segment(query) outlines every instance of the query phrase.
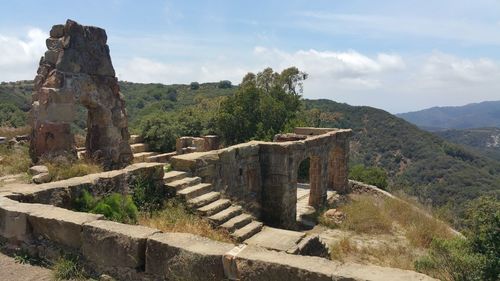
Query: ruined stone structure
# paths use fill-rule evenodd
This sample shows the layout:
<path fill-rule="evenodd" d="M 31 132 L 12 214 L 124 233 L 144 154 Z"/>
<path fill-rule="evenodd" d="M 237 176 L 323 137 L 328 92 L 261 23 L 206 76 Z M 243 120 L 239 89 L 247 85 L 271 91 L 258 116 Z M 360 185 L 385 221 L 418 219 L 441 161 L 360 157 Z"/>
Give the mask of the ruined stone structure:
<path fill-rule="evenodd" d="M 296 227 L 297 200 L 297 181 L 299 165 L 305 159 L 310 158 L 310 167 L 309 174 L 310 190 L 309 205 L 319 209 L 326 204 L 327 190 L 332 189 L 341 194 L 348 193 L 347 169 L 349 146 L 349 139 L 351 135 L 351 130 L 346 130 L 323 128 L 296 128 L 294 135 L 275 136 L 275 142 L 264 142 L 254 141 L 218 150 L 205 152 L 198 152 L 175 156 L 171 160 L 172 165 L 175 170 L 185 171 L 202 178 L 204 182 L 213 184 L 215 190 L 221 192 L 245 208 L 248 212 L 268 225 L 292 229 Z"/>
<path fill-rule="evenodd" d="M 111 61 L 106 32 L 101 28 L 89 26 L 83 26 L 69 19 L 65 25 L 54 25 L 50 32 L 50 37 L 46 40 L 47 50 L 40 62 L 35 80 L 35 84 L 30 115 L 32 130 L 30 151 L 32 158 L 35 163 L 43 156 L 69 153 L 76 156 L 74 138 L 71 128 L 71 124 L 75 118 L 77 104 L 83 105 L 88 111 L 86 145 L 87 156 L 100 161 L 106 169 L 114 169 L 124 167 L 132 161 L 132 153 L 128 141 L 129 137 L 127 117 L 124 101 L 119 91 L 119 86 Z"/>

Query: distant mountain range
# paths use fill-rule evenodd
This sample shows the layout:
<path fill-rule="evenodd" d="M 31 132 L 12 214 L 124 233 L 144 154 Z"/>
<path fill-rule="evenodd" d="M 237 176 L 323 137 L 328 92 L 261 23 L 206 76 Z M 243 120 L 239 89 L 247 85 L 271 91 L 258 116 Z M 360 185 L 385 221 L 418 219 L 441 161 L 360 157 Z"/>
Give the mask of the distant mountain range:
<path fill-rule="evenodd" d="M 500 101 L 487 101 L 479 103 L 475 103 L 462 106 L 450 107 L 434 107 L 418 111 L 399 114 L 397 116 L 404 119 L 409 122 L 414 124 L 425 130 L 432 131 L 438 131 L 444 129 L 463 129 L 478 128 L 495 127 L 500 128 Z"/>

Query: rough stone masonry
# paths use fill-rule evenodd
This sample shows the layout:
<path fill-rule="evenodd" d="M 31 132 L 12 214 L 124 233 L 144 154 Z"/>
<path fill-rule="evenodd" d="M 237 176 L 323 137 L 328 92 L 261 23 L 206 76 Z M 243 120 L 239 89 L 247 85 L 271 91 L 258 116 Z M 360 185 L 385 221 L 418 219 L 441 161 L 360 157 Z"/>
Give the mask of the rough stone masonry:
<path fill-rule="evenodd" d="M 71 125 L 75 119 L 77 106 L 82 104 L 88 111 L 86 141 L 85 145 L 88 156 L 100 162 L 106 170 L 121 168 L 130 163 L 133 157 L 128 141 L 129 137 L 127 116 L 124 99 L 120 93 L 118 83 L 112 64 L 105 30 L 97 27 L 89 26 L 83 26 L 72 20 L 67 20 L 66 25 L 54 25 L 50 32 L 50 37 L 46 40 L 47 50 L 41 59 L 35 80 L 34 92 L 32 96 L 32 108 L 30 114 L 30 121 L 32 128 L 30 150 L 31 157 L 36 164 L 41 157 L 65 154 L 76 155 L 75 143 Z"/>

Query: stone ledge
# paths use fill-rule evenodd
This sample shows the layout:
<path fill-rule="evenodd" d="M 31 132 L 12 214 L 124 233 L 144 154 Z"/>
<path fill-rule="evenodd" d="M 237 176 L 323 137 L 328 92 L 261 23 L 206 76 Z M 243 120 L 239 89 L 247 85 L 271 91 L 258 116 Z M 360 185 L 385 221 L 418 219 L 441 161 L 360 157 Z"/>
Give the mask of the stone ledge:
<path fill-rule="evenodd" d="M 178 280 L 221 280 L 225 279 L 222 261 L 222 256 L 227 252 L 234 248 L 233 244 L 222 243 L 198 236 L 190 234 L 180 233 L 158 233 L 148 238 L 146 254 L 146 273 L 150 274 L 169 280 L 176 280 L 176 278 L 181 278 Z"/>
<path fill-rule="evenodd" d="M 235 255 L 226 255 L 225 257 L 235 270 L 239 280 L 243 281 L 246 280 L 258 281 L 271 280 L 295 281 L 338 280 L 369 280 L 374 281 L 425 280 L 436 280 L 425 275 L 411 271 L 375 266 L 362 265 L 347 263 L 341 263 L 316 257 L 302 256 L 292 255 L 280 252 L 271 251 L 251 246 L 246 246 Z"/>
<path fill-rule="evenodd" d="M 102 268 L 113 267 L 143 268 L 145 264 L 146 241 L 149 236 L 160 232 L 159 230 L 137 225 L 130 225 L 104 220 L 98 220 L 83 224 L 82 241 L 82 253 L 87 259 L 92 261 Z"/>

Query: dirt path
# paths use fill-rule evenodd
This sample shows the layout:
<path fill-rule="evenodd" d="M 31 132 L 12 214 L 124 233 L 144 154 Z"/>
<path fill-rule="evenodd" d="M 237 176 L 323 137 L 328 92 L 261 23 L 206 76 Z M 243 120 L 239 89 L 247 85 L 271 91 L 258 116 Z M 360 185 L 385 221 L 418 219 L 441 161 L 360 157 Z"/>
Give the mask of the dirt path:
<path fill-rule="evenodd" d="M 14 258 L 5 255 L 0 252 L 0 280 L 5 281 L 49 281 L 53 280 L 52 274 L 51 270 L 41 267 L 25 264 L 20 264 L 15 262 Z"/>

